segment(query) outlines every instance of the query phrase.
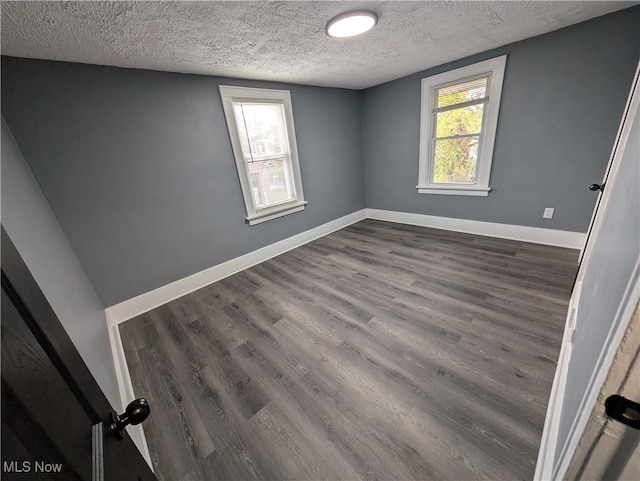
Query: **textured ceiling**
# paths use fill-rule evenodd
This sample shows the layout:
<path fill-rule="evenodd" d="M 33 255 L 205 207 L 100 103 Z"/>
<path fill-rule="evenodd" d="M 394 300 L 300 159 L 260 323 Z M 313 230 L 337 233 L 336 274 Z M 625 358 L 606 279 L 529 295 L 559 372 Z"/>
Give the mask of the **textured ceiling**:
<path fill-rule="evenodd" d="M 1 1 L 2 53 L 6 55 L 118 66 L 361 89 L 512 42 L 551 31 L 630 6 L 637 2 L 540 1 L 494 2 L 428 1 L 414 2 L 326 1 L 288 2 L 31 2 Z M 354 8 L 373 10 L 379 15 L 379 23 L 372 31 L 353 39 L 330 39 L 325 34 L 325 24 L 331 17 Z"/>

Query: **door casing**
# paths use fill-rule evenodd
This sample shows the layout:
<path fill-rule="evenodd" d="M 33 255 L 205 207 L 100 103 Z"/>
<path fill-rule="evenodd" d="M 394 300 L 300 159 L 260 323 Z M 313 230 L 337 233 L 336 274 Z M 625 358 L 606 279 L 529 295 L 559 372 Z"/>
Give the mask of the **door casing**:
<path fill-rule="evenodd" d="M 533 480 L 563 479 L 596 401 L 598 393 L 603 384 L 640 296 L 640 259 L 637 260 L 618 309 L 616 317 L 611 323 L 611 327 L 599 356 L 596 370 L 592 374 L 587 391 L 582 400 L 581 409 L 562 451 L 557 460 L 555 455 L 558 442 L 560 422 L 572 350 L 580 299 L 582 292 L 582 284 L 593 250 L 593 243 L 597 240 L 599 231 L 602 227 L 602 217 L 606 212 L 620 166 L 622 156 L 631 132 L 633 120 L 638 111 L 640 102 L 639 84 L 640 66 L 639 62 L 618 132 L 604 178 L 605 188 L 596 204 L 589 229 L 588 241 L 581 254 L 580 265 L 572 293 L 566 320 L 561 350 L 549 400 L 535 474 Z"/>

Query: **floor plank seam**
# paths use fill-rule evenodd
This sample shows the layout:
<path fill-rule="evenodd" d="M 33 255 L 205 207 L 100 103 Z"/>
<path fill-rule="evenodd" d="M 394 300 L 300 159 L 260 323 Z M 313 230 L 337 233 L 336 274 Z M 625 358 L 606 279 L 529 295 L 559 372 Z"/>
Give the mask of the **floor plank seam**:
<path fill-rule="evenodd" d="M 370 220 L 365 220 L 243 271 L 120 325 L 135 391 L 152 399 L 156 419 L 144 426 L 159 481 L 178 479 L 365 479 L 530 479 L 562 335 L 563 313 L 566 309 L 578 251 Z"/>

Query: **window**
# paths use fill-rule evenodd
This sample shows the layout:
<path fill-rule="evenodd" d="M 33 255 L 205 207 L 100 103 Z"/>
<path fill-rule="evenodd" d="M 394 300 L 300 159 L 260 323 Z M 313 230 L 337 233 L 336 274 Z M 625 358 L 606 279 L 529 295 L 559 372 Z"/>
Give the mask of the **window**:
<path fill-rule="evenodd" d="M 490 190 L 489 183 L 506 56 L 503 56 L 426 78 L 422 80 L 421 124 L 418 193 L 487 196 Z"/>
<path fill-rule="evenodd" d="M 219 86 L 222 101 L 245 204 L 248 223 L 252 225 L 303 210 L 305 206 L 296 144 L 290 91 L 226 86 Z"/>

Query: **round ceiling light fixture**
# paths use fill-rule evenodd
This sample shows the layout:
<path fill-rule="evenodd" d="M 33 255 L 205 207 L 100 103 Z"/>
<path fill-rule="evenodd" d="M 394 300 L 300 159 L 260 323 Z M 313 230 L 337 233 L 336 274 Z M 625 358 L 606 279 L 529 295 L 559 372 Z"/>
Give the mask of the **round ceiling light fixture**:
<path fill-rule="evenodd" d="M 327 23 L 326 32 L 328 36 L 338 38 L 345 38 L 357 36 L 370 30 L 376 25 L 378 18 L 376 14 L 370 11 L 351 11 L 339 15 L 333 18 Z"/>

